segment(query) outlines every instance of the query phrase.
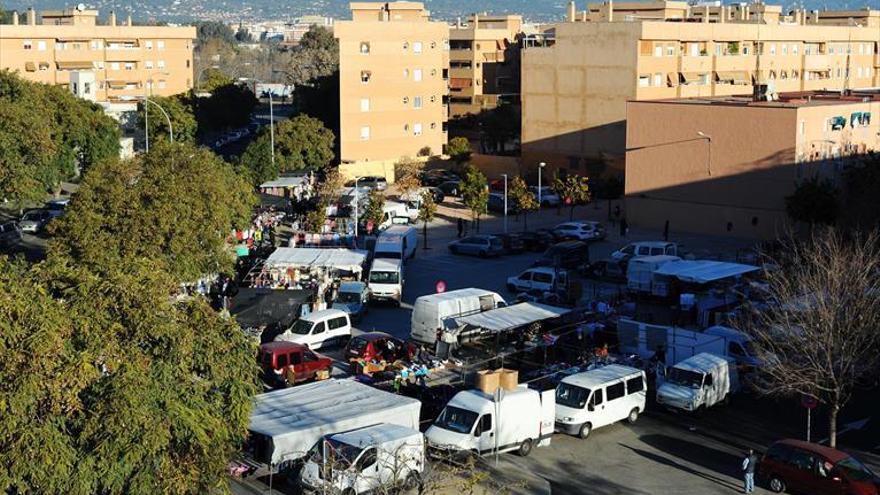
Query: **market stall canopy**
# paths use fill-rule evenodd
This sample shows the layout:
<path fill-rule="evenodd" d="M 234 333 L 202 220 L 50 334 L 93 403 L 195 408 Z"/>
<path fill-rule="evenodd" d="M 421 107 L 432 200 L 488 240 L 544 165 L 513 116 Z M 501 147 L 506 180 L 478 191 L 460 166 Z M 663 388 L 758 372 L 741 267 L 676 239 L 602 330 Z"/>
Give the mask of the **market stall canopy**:
<path fill-rule="evenodd" d="M 296 318 L 300 317 L 300 306 L 308 301 L 313 294 L 312 290 L 282 290 L 262 288 L 241 288 L 232 300 L 230 312 L 242 328 L 255 328 L 277 324 L 286 328 L 290 326 Z"/>
<path fill-rule="evenodd" d="M 536 322 L 558 317 L 570 312 L 570 309 L 557 307 L 531 302 L 526 302 L 502 308 L 496 309 L 458 318 L 455 321 L 460 325 L 468 325 L 496 332 L 524 326 Z"/>
<path fill-rule="evenodd" d="M 325 268 L 342 270 L 357 273 L 361 272 L 368 255 L 367 251 L 341 248 L 296 248 L 282 247 L 275 250 L 265 261 L 265 266 L 269 269 L 278 269 L 297 268 L 304 269 Z"/>
<path fill-rule="evenodd" d="M 276 179 L 264 183 L 259 186 L 260 189 L 271 188 L 292 188 L 305 184 L 307 178 L 304 176 L 283 176 Z"/>
<path fill-rule="evenodd" d="M 665 275 L 677 278 L 683 282 L 703 284 L 756 271 L 761 268 L 755 266 L 736 263 L 707 260 L 681 260 L 666 263 L 660 266 L 654 273 L 658 275 Z"/>

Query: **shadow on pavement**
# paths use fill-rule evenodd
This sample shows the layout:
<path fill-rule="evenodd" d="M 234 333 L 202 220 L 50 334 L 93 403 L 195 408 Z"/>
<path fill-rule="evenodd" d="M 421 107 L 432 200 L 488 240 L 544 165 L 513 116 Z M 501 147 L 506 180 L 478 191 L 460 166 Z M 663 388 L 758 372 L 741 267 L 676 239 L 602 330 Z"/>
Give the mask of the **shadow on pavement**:
<path fill-rule="evenodd" d="M 741 461 L 738 456 L 709 447 L 665 435 L 655 434 L 651 435 L 643 435 L 638 439 L 668 455 L 663 455 L 632 447 L 624 444 L 620 445 L 645 458 L 677 469 L 712 482 L 720 486 L 734 490 L 740 490 L 739 484 L 732 482 L 724 477 L 718 476 L 696 469 L 676 460 L 677 459 L 700 466 L 716 473 L 736 475 Z"/>

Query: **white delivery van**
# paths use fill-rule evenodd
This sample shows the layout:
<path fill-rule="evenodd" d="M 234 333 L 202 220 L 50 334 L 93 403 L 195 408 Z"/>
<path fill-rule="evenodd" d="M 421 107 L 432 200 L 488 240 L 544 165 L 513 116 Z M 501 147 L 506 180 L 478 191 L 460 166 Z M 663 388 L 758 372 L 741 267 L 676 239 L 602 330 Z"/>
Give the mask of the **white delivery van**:
<path fill-rule="evenodd" d="M 351 324 L 349 315 L 345 312 L 338 309 L 327 309 L 308 314 L 295 321 L 290 328 L 276 337 L 274 341 L 284 341 L 304 344 L 313 349 L 321 348 L 333 345 L 341 346 L 347 343 L 351 336 Z"/>
<path fill-rule="evenodd" d="M 645 411 L 647 385 L 644 370 L 613 364 L 565 377 L 556 389 L 556 430 L 583 438 L 587 438 L 592 430 L 626 419 L 631 423 L 635 422 L 640 414 Z"/>
<path fill-rule="evenodd" d="M 716 404 L 727 400 L 731 394 L 739 391 L 739 380 L 735 362 L 731 359 L 708 353 L 700 353 L 673 366 L 657 390 L 657 403 L 668 408 L 690 411 L 701 411 Z"/>
<path fill-rule="evenodd" d="M 666 263 L 673 261 L 680 261 L 680 257 L 668 255 L 658 255 L 635 258 L 629 261 L 627 268 L 627 289 L 633 292 L 651 293 L 653 281 L 653 274 L 655 270 Z"/>
<path fill-rule="evenodd" d="M 383 207 L 383 218 L 381 223 L 376 227 L 380 231 L 384 230 L 394 225 L 406 225 L 410 223 L 409 213 L 405 204 L 390 201 L 386 201 Z"/>
<path fill-rule="evenodd" d="M 415 256 L 418 241 L 416 228 L 410 226 L 394 225 L 385 230 L 377 237 L 374 249 L 374 258 L 386 258 L 406 260 Z"/>
<path fill-rule="evenodd" d="M 425 434 L 430 451 L 442 458 L 470 452 L 481 455 L 496 452 L 516 451 L 520 456 L 527 456 L 533 447 L 549 445 L 554 429 L 555 410 L 554 389 L 541 392 L 520 384 L 515 390 L 508 391 L 500 389 L 494 396 L 477 390 L 458 392 L 449 402 Z"/>
<path fill-rule="evenodd" d="M 397 259 L 376 258 L 373 261 L 368 278 L 368 287 L 370 291 L 370 300 L 375 301 L 392 301 L 399 306 L 401 301 L 404 282 L 403 265 L 401 260 Z"/>
<path fill-rule="evenodd" d="M 539 291 L 542 293 L 552 291 L 558 288 L 566 287 L 568 283 L 568 276 L 566 270 L 558 270 L 552 267 L 537 267 L 528 269 L 516 276 L 508 277 L 507 282 L 507 286 L 508 290 L 516 292 L 524 292 Z"/>
<path fill-rule="evenodd" d="M 474 288 L 468 288 L 418 297 L 413 306 L 411 321 L 411 338 L 417 342 L 434 345 L 438 336 L 438 329 L 445 329 L 455 324 L 454 318 L 478 313 L 506 306 L 504 299 L 497 293 L 486 290 Z"/>
<path fill-rule="evenodd" d="M 633 242 L 611 253 L 611 258 L 615 260 L 620 261 L 636 257 L 664 255 L 679 256 L 679 251 L 678 246 L 675 242 L 659 241 L 640 241 Z"/>
<path fill-rule="evenodd" d="M 322 493 L 360 494 L 394 487 L 410 490 L 417 488 L 425 466 L 424 437 L 418 430 L 391 424 L 379 424 L 342 433 L 328 435 L 312 449 L 311 454 L 302 471 L 302 483 L 308 489 Z"/>

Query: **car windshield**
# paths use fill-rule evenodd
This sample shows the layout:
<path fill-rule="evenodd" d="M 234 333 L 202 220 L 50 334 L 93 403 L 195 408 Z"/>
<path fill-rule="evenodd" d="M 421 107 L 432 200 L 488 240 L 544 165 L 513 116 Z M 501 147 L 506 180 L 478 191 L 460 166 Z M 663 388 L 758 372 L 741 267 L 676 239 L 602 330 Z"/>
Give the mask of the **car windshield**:
<path fill-rule="evenodd" d="M 703 379 L 703 374 L 694 371 L 673 367 L 668 378 L 669 382 L 679 385 L 694 388 L 698 388 L 702 385 Z"/>
<path fill-rule="evenodd" d="M 856 459 L 852 457 L 849 457 L 840 461 L 835 465 L 835 469 L 841 472 L 846 479 L 852 481 L 871 481 L 874 477 L 873 473 Z"/>
<path fill-rule="evenodd" d="M 579 409 L 583 409 L 590 395 L 591 390 L 566 383 L 560 383 L 556 390 L 556 404 Z"/>
<path fill-rule="evenodd" d="M 475 422 L 478 416 L 476 412 L 471 411 L 452 406 L 446 406 L 434 423 L 438 427 L 455 432 L 466 434 L 470 433 Z"/>
<path fill-rule="evenodd" d="M 38 221 L 41 217 L 41 212 L 36 211 L 33 211 L 26 213 L 23 218 L 23 220 L 28 221 Z"/>
<path fill-rule="evenodd" d="M 293 333 L 303 335 L 307 335 L 311 330 L 313 326 L 313 322 L 301 319 L 298 319 L 292 326 L 290 330 Z"/>
<path fill-rule="evenodd" d="M 326 440 L 328 457 L 331 465 L 333 465 L 339 462 L 343 462 L 346 467 L 353 464 L 362 451 L 360 447 L 353 446 L 333 439 Z"/>
<path fill-rule="evenodd" d="M 394 271 L 371 271 L 370 273 L 369 282 L 372 283 L 391 284 L 395 284 L 399 283 L 399 276 L 398 272 Z"/>
<path fill-rule="evenodd" d="M 354 338 L 350 340 L 349 349 L 358 353 L 360 353 L 366 347 L 367 343 L 366 339 L 360 338 Z"/>
<path fill-rule="evenodd" d="M 337 301 L 343 303 L 356 303 L 360 302 L 360 294 L 356 292 L 340 292 L 337 297 Z"/>

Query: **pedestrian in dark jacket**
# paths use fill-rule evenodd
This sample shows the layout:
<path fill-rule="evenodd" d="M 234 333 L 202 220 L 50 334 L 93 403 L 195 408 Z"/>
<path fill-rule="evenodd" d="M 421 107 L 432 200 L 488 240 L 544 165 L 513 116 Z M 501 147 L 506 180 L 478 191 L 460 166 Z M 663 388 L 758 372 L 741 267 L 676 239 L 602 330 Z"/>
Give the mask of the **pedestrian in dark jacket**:
<path fill-rule="evenodd" d="M 461 239 L 464 229 L 464 221 L 460 216 L 457 220 L 457 237 Z"/>

